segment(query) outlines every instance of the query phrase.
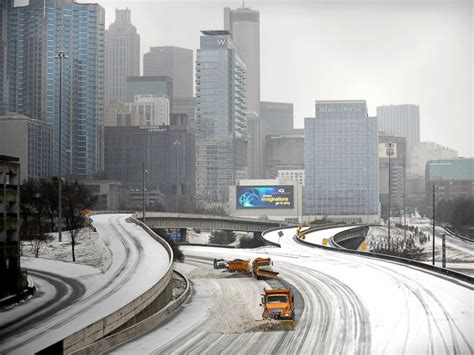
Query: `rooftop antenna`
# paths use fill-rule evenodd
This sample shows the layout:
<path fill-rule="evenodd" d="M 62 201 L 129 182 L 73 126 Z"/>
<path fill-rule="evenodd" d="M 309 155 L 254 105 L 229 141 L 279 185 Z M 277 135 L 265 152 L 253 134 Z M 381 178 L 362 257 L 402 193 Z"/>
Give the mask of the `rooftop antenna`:
<path fill-rule="evenodd" d="M 245 0 L 242 0 L 242 8 L 245 8 Z"/>

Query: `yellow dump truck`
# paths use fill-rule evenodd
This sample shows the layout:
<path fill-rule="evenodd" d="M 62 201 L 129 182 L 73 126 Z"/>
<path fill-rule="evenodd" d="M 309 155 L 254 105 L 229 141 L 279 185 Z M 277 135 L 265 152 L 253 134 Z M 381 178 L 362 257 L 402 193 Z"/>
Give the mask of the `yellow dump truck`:
<path fill-rule="evenodd" d="M 264 308 L 262 315 L 264 320 L 278 320 L 282 324 L 284 329 L 289 330 L 293 330 L 295 325 L 294 320 L 295 320 L 294 305 L 294 297 L 290 288 L 285 289 L 264 289 L 264 294 L 262 294 L 262 305 Z"/>
<path fill-rule="evenodd" d="M 260 257 L 255 259 L 254 260 L 252 264 L 252 272 L 254 276 L 257 280 L 262 279 L 273 279 L 277 277 L 279 273 L 272 270 L 272 267 L 273 263 L 270 258 L 264 258 Z"/>
<path fill-rule="evenodd" d="M 250 266 L 250 262 L 249 260 L 235 259 L 231 261 L 227 261 L 227 270 L 230 272 L 235 272 L 250 273 L 251 271 Z"/>

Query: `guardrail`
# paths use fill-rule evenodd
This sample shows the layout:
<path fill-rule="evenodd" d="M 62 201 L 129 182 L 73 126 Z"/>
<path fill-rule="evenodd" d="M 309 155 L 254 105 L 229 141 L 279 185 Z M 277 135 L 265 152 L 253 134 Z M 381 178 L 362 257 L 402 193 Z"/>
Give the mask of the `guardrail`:
<path fill-rule="evenodd" d="M 161 310 L 149 317 L 135 324 L 112 335 L 106 337 L 78 350 L 73 352 L 74 355 L 82 355 L 95 354 L 111 350 L 113 348 L 130 340 L 139 334 L 147 332 L 157 327 L 169 317 L 189 296 L 191 289 L 189 281 L 185 276 L 177 271 L 173 271 L 179 275 L 186 281 L 186 288 L 183 294 L 178 297 L 175 301 L 171 302 Z"/>
<path fill-rule="evenodd" d="M 371 252 L 364 252 L 355 250 L 347 249 L 337 248 L 309 243 L 309 242 L 300 238 L 296 238 L 297 241 L 308 246 L 323 249 L 330 250 L 335 252 L 339 252 L 353 254 L 385 260 L 388 260 L 417 267 L 423 269 L 429 270 L 437 273 L 452 277 L 459 280 L 464 281 L 472 285 L 474 284 L 474 278 L 464 274 L 454 271 L 423 263 L 409 259 L 404 258 L 395 256 Z M 304 231 L 303 235 L 308 232 L 309 231 Z M 343 233 L 343 231 L 339 233 Z"/>
<path fill-rule="evenodd" d="M 148 227 L 141 222 L 130 216 L 127 220 L 141 226 L 149 235 L 163 246 L 169 255 L 170 260 L 167 271 L 159 281 L 147 291 L 133 300 L 131 302 L 103 318 L 76 332 L 62 340 L 63 353 L 70 353 L 78 350 L 103 338 L 121 326 L 148 307 L 168 286 L 171 280 L 173 271 L 172 265 L 173 261 L 173 252 L 169 245 L 162 238 L 157 235 Z M 101 213 L 93 213 L 96 214 L 103 214 Z"/>

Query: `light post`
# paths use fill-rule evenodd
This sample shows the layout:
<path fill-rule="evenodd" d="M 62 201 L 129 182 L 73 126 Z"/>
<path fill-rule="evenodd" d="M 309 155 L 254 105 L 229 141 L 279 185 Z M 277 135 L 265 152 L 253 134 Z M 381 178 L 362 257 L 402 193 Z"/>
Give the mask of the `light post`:
<path fill-rule="evenodd" d="M 62 163 L 61 165 L 62 157 L 61 151 L 62 139 L 62 64 L 63 60 L 69 58 L 64 52 L 60 51 L 53 58 L 59 59 L 59 63 L 60 67 L 59 72 L 59 129 L 58 136 L 59 134 L 58 151 L 58 241 L 62 243 Z"/>
<path fill-rule="evenodd" d="M 394 143 L 390 142 L 389 142 L 385 144 L 385 145 L 387 149 L 388 161 L 388 245 L 389 251 L 391 248 L 391 231 L 390 227 L 391 227 L 390 223 L 391 207 L 391 156 L 393 151 Z"/>
<path fill-rule="evenodd" d="M 176 165 L 176 189 L 175 204 L 176 212 L 178 212 L 178 201 L 179 187 L 178 166 L 178 149 L 181 144 L 181 143 L 177 138 L 176 140 L 173 144 L 176 148 L 176 161 L 175 159 Z"/>
<path fill-rule="evenodd" d="M 433 181 L 432 190 L 432 197 L 433 221 L 433 225 L 432 251 L 432 264 L 434 267 L 435 263 L 435 184 Z"/>
<path fill-rule="evenodd" d="M 405 247 L 406 245 L 406 231 L 407 227 L 406 222 L 406 154 L 404 154 L 403 157 L 403 203 L 403 215 L 404 233 L 404 237 Z"/>
<path fill-rule="evenodd" d="M 143 217 L 143 222 L 145 225 L 146 221 L 145 217 L 146 207 L 145 189 L 146 187 L 146 173 L 148 173 L 148 170 L 145 169 L 145 162 L 143 162 L 143 167 L 142 165 L 143 171 L 143 187 L 142 191 L 143 195 L 142 194 L 143 204 L 143 209 L 142 213 Z"/>

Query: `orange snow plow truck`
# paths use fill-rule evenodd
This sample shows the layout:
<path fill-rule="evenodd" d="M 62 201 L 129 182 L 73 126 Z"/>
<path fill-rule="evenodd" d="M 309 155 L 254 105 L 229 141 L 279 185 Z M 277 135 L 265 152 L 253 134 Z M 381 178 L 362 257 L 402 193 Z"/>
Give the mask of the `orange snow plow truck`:
<path fill-rule="evenodd" d="M 250 264 L 249 260 L 235 259 L 231 261 L 227 261 L 227 270 L 230 272 L 235 272 L 250 273 Z"/>
<path fill-rule="evenodd" d="M 277 277 L 279 273 L 272 270 L 272 267 L 273 263 L 270 258 L 263 258 L 259 257 L 255 259 L 254 260 L 252 264 L 252 270 L 253 274 L 257 280 L 262 279 L 273 279 Z"/>
<path fill-rule="evenodd" d="M 262 315 L 264 320 L 275 320 L 279 322 L 284 330 L 293 330 L 295 326 L 294 299 L 293 293 L 290 288 L 285 289 L 264 289 L 264 294 L 262 294 L 262 305 L 264 308 Z"/>

